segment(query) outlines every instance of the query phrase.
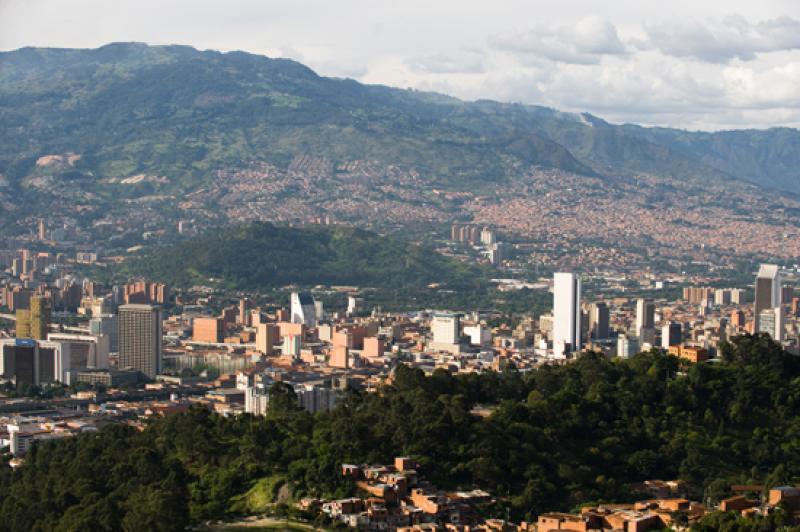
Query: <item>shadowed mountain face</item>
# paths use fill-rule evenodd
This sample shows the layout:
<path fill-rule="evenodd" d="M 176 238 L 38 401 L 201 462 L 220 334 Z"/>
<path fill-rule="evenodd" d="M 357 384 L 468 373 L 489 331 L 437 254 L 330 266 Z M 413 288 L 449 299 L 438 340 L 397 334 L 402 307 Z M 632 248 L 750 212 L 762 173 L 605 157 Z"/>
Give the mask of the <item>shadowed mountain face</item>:
<path fill-rule="evenodd" d="M 66 168 L 76 178 L 124 178 L 141 174 L 167 177 L 162 183 L 155 179 L 151 187 L 159 192 L 184 193 L 211 181 L 216 171 L 256 159 L 285 169 L 297 155 L 310 154 L 333 162 L 363 160 L 412 169 L 431 183 L 465 190 L 511 182 L 527 167 L 545 167 L 585 176 L 627 177 L 645 173 L 694 180 L 741 178 L 763 186 L 794 192 L 800 180 L 800 133 L 792 129 L 695 133 L 669 129 L 611 125 L 593 116 L 562 113 L 546 108 L 483 101 L 468 103 L 441 95 L 358 84 L 354 81 L 320 77 L 300 63 L 237 52 L 220 53 L 179 46 L 148 46 L 141 44 L 111 44 L 95 50 L 43 49 L 28 48 L 0 54 L 0 172 L 11 187 L 43 172 L 40 156 L 71 153 L 81 155 Z"/>

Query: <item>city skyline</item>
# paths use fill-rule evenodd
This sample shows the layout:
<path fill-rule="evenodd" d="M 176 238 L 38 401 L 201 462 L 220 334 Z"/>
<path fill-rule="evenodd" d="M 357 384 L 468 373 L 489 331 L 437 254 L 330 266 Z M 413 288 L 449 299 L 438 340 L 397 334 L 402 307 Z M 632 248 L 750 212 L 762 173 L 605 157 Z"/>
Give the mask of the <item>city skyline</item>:
<path fill-rule="evenodd" d="M 800 12 L 790 0 L 628 3 L 621 0 L 383 2 L 302 0 L 0 1 L 0 208 L 0 532 L 31 530 L 151 531 L 338 530 L 401 532 L 709 531 L 796 530 L 800 524 L 800 131 Z"/>

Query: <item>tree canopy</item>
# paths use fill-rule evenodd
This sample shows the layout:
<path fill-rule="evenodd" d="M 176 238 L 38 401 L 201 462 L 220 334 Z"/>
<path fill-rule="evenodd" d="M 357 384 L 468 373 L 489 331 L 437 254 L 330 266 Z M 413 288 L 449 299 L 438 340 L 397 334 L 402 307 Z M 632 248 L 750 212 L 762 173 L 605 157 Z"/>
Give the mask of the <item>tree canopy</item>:
<path fill-rule="evenodd" d="M 0 469 L 0 530 L 177 530 L 202 520 L 221 518 L 242 510 L 235 502 L 261 479 L 281 475 L 294 496 L 342 497 L 353 493 L 353 486 L 339 474 L 340 463 L 380 463 L 405 454 L 419 461 L 423 475 L 442 487 L 482 487 L 498 497 L 497 515 L 529 519 L 544 511 L 569 510 L 588 501 L 627 501 L 637 498 L 636 484 L 651 478 L 687 480 L 692 499 L 716 502 L 733 483 L 787 484 L 800 478 L 800 361 L 763 336 L 741 336 L 722 347 L 720 362 L 693 365 L 653 352 L 625 360 L 609 360 L 589 353 L 571 365 L 546 367 L 523 374 L 508 366 L 503 372 L 457 376 L 438 370 L 426 378 L 419 370 L 398 365 L 391 384 L 375 395 L 350 391 L 335 410 L 315 415 L 291 406 L 289 389 L 277 388 L 270 393 L 280 405 L 262 419 L 248 415 L 226 418 L 199 408 L 153 420 L 143 432 L 118 424 L 99 431 L 35 446 L 19 470 Z M 733 517 L 713 514 L 698 526 L 707 531 Z M 494 408 L 486 418 L 471 413 L 476 404 Z"/>

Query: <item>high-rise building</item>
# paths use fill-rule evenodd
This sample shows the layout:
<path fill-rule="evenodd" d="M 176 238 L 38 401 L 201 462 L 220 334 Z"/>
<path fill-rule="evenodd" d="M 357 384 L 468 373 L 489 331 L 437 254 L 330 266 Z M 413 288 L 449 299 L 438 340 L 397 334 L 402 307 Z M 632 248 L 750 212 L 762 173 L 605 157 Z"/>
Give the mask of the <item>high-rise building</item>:
<path fill-rule="evenodd" d="M 0 344 L 0 376 L 10 380 L 16 384 L 40 385 L 46 383 L 67 382 L 70 368 L 70 345 L 55 341 L 27 339 L 1 339 Z"/>
<path fill-rule="evenodd" d="M 790 304 L 794 296 L 794 287 L 791 285 L 784 285 L 781 289 L 781 304 Z"/>
<path fill-rule="evenodd" d="M 126 284 L 123 288 L 123 295 L 125 304 L 163 304 L 167 302 L 169 298 L 169 289 L 164 283 L 155 283 L 144 281 L 138 281 Z"/>
<path fill-rule="evenodd" d="M 333 409 L 338 402 L 339 394 L 338 390 L 329 387 L 311 383 L 304 383 L 295 386 L 295 391 L 299 405 L 312 414 L 321 411 L 327 411 Z"/>
<path fill-rule="evenodd" d="M 781 305 L 781 278 L 779 266 L 771 264 L 761 264 L 755 283 L 755 299 L 754 303 L 755 331 L 761 331 L 762 327 L 760 325 L 761 313 L 766 310 L 775 308 Z"/>
<path fill-rule="evenodd" d="M 28 309 L 18 309 L 16 312 L 16 336 L 19 338 L 31 338 L 39 340 L 46 340 L 51 316 L 51 304 L 49 298 L 41 295 L 31 296 Z"/>
<path fill-rule="evenodd" d="M 497 240 L 495 231 L 490 228 L 484 227 L 481 231 L 480 236 L 480 240 L 482 244 L 486 245 L 490 245 L 495 244 Z"/>
<path fill-rule="evenodd" d="M 731 289 L 716 289 L 714 295 L 714 304 L 718 306 L 722 306 L 731 304 Z"/>
<path fill-rule="evenodd" d="M 223 341 L 224 331 L 222 318 L 217 317 L 198 317 L 193 319 L 192 326 L 192 339 L 197 342 L 216 343 L 220 343 Z"/>
<path fill-rule="evenodd" d="M 665 324 L 662 328 L 661 344 L 662 348 L 667 349 L 671 346 L 680 345 L 682 341 L 682 324 L 675 322 L 670 322 Z"/>
<path fill-rule="evenodd" d="M 94 317 L 89 321 L 89 330 L 92 335 L 103 335 L 109 337 L 109 351 L 112 353 L 117 353 L 119 349 L 119 335 L 118 318 L 116 314 L 101 314 L 100 316 Z"/>
<path fill-rule="evenodd" d="M 510 246 L 506 243 L 500 242 L 496 242 L 490 245 L 487 245 L 488 251 L 488 257 L 491 264 L 497 266 L 501 264 L 503 260 L 505 260 L 509 254 Z"/>
<path fill-rule="evenodd" d="M 738 330 L 744 328 L 746 324 L 744 312 L 738 309 L 736 309 L 731 312 L 731 325 L 734 329 Z"/>
<path fill-rule="evenodd" d="M 555 354 L 565 354 L 579 352 L 582 346 L 580 334 L 581 328 L 581 310 L 580 306 L 581 294 L 581 280 L 575 273 L 556 272 L 554 276 L 554 303 L 553 348 Z"/>
<path fill-rule="evenodd" d="M 738 288 L 730 288 L 731 300 L 732 304 L 740 305 L 745 303 L 745 290 Z"/>
<path fill-rule="evenodd" d="M 124 369 L 131 368 L 139 371 L 148 377 L 153 378 L 161 371 L 162 357 L 162 332 L 161 309 L 157 306 L 138 304 L 128 304 L 119 307 L 119 368 Z"/>
<path fill-rule="evenodd" d="M 316 312 L 316 305 L 313 296 L 307 292 L 292 292 L 290 299 L 290 321 L 293 323 L 299 323 L 303 324 L 307 327 L 316 327 L 317 323 Z"/>
<path fill-rule="evenodd" d="M 250 326 L 248 311 L 249 309 L 249 298 L 239 298 L 239 310 L 237 320 L 238 323 L 244 326 Z"/>
<path fill-rule="evenodd" d="M 15 334 L 16 338 L 31 338 L 31 313 L 29 308 L 17 308 L 15 312 Z"/>
<path fill-rule="evenodd" d="M 364 299 L 360 298 L 350 295 L 348 298 L 348 304 L 346 312 L 347 316 L 354 316 L 362 312 L 364 307 Z"/>
<path fill-rule="evenodd" d="M 108 368 L 108 359 L 110 338 L 105 335 L 90 335 L 58 332 L 48 334 L 48 341 L 53 341 L 69 346 L 69 352 L 70 358 L 69 367 L 73 370 L 88 368 L 97 369 L 104 369 Z"/>
<path fill-rule="evenodd" d="M 779 342 L 783 340 L 785 324 L 785 321 L 782 307 L 779 306 L 774 308 L 762 310 L 758 317 L 758 327 L 755 332 L 766 333 L 771 336 L 774 340 Z"/>
<path fill-rule="evenodd" d="M 51 302 L 50 298 L 43 296 L 33 296 L 30 301 L 31 337 L 38 340 L 45 340 L 47 337 L 48 330 L 51 319 Z"/>
<path fill-rule="evenodd" d="M 598 302 L 591 305 L 589 313 L 589 330 L 590 334 L 593 339 L 607 339 L 609 335 L 610 315 L 608 305 L 604 302 Z"/>
<path fill-rule="evenodd" d="M 302 345 L 302 337 L 299 335 L 287 335 L 283 337 L 282 353 L 281 353 L 284 358 L 299 359 Z"/>
<path fill-rule="evenodd" d="M 683 299 L 687 301 L 690 304 L 700 304 L 706 302 L 713 295 L 714 289 L 707 287 L 685 287 L 683 290 Z"/>
<path fill-rule="evenodd" d="M 460 317 L 456 314 L 442 313 L 433 315 L 431 322 L 432 342 L 438 345 L 454 345 L 459 343 L 460 339 Z"/>
<path fill-rule="evenodd" d="M 635 327 L 635 334 L 642 343 L 652 336 L 651 331 L 653 331 L 655 327 L 655 303 L 650 299 L 641 298 L 637 300 L 636 320 Z"/>
<path fill-rule="evenodd" d="M 619 334 L 617 342 L 617 356 L 621 358 L 630 358 L 639 352 L 640 346 L 637 338 L 628 336 L 624 334 Z"/>
<path fill-rule="evenodd" d="M 276 325 L 269 323 L 261 323 L 256 326 L 256 347 L 259 352 L 265 355 L 271 355 L 273 352 L 275 343 L 279 337 L 279 330 Z"/>
<path fill-rule="evenodd" d="M 4 378 L 12 381 L 18 386 L 21 384 L 38 385 L 39 381 L 37 367 L 37 346 L 36 341 L 28 338 L 18 338 L 14 340 L 0 340 L 0 374 Z"/>

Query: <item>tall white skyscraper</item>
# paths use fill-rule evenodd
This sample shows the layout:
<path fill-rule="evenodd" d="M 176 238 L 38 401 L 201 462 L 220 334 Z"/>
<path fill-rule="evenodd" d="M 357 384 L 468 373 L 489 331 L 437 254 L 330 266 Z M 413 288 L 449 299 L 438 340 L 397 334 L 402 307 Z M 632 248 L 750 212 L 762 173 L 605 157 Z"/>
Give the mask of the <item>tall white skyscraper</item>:
<path fill-rule="evenodd" d="M 655 321 L 654 317 L 655 313 L 655 306 L 652 300 L 641 298 L 637 300 L 636 325 L 637 333 L 644 328 L 653 328 L 655 325 Z"/>
<path fill-rule="evenodd" d="M 553 291 L 554 297 L 553 314 L 554 312 L 553 339 L 554 354 L 559 354 L 579 352 L 581 348 L 581 282 L 579 276 L 573 273 L 557 272 L 554 276 L 554 286 Z"/>
<path fill-rule="evenodd" d="M 662 330 L 661 345 L 663 349 L 668 350 L 670 346 L 680 345 L 682 340 L 682 324 L 674 322 L 669 322 L 663 325 Z"/>
<path fill-rule="evenodd" d="M 757 275 L 755 286 L 755 299 L 754 303 L 755 331 L 759 331 L 763 328 L 760 325 L 760 316 L 763 311 L 781 306 L 781 279 L 780 270 L 777 265 L 769 264 L 762 264 Z"/>
<path fill-rule="evenodd" d="M 639 339 L 640 343 L 651 342 L 655 327 L 655 303 L 650 299 L 639 298 L 637 302 L 635 334 Z"/>

